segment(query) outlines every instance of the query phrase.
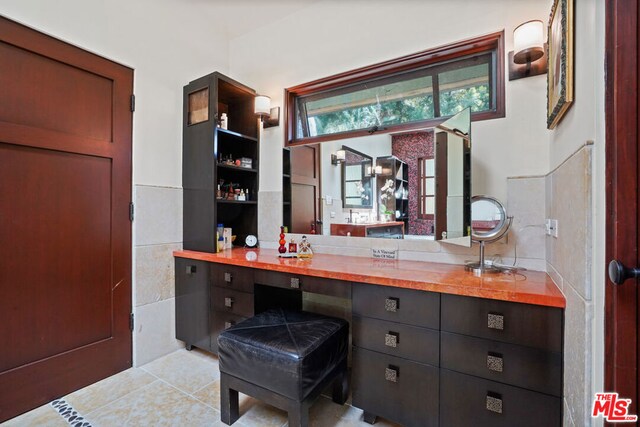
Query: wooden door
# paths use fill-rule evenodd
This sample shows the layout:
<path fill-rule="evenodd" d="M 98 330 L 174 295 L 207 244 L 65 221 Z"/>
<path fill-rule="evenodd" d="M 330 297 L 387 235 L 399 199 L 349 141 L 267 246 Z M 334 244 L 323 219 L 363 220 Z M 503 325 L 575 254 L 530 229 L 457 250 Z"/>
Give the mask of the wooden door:
<path fill-rule="evenodd" d="M 638 101 L 638 57 L 640 46 L 638 42 L 638 1 L 622 0 L 606 1 L 606 152 L 607 214 L 606 261 L 617 260 L 627 267 L 636 267 L 640 265 L 638 246 L 640 237 L 638 188 L 640 188 L 639 164 Z M 638 280 L 633 278 L 617 285 L 607 278 L 605 288 L 605 390 L 619 392 L 620 397 L 632 399 L 631 414 L 638 414 L 638 374 L 639 360 L 638 319 L 639 309 Z"/>
<path fill-rule="evenodd" d="M 0 317 L 0 422 L 132 366 L 132 348 L 130 327 L 131 297 L 131 226 L 129 218 L 129 204 L 131 200 L 131 149 L 132 115 L 130 108 L 133 73 L 130 69 L 0 17 L 0 263 Z"/>
<path fill-rule="evenodd" d="M 291 191 L 292 229 L 290 232 L 306 234 L 310 232 L 311 227 L 311 223 L 316 223 L 316 234 L 322 234 L 322 226 L 319 202 L 320 194 L 320 168 L 319 155 L 320 147 L 317 145 L 302 145 L 304 146 L 291 147 Z"/>

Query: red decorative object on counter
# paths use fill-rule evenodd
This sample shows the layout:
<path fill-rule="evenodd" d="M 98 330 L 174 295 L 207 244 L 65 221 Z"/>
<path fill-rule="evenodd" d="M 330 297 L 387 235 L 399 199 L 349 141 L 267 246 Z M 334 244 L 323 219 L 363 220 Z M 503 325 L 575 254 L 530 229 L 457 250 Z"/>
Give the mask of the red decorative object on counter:
<path fill-rule="evenodd" d="M 280 229 L 279 241 L 279 245 L 278 252 L 282 254 L 286 253 L 287 252 L 285 236 L 284 230 L 285 226 L 281 226 Z"/>

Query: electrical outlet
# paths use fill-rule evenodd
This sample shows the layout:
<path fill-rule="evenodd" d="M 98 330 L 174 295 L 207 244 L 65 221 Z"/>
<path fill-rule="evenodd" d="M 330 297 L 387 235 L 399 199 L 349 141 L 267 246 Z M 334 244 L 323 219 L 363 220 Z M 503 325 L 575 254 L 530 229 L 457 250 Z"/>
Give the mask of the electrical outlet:
<path fill-rule="evenodd" d="M 335 218 L 336 214 L 335 211 L 331 211 L 330 214 L 330 218 Z"/>
<path fill-rule="evenodd" d="M 558 238 L 558 220 L 554 219 L 552 219 L 551 222 L 551 235 L 556 238 Z"/>

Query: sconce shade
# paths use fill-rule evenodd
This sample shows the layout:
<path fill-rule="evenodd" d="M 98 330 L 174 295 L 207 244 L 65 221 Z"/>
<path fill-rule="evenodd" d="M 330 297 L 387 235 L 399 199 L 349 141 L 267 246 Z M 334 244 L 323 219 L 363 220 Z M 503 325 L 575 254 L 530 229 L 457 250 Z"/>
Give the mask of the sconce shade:
<path fill-rule="evenodd" d="M 344 150 L 337 150 L 336 152 L 336 156 L 337 160 L 344 161 L 346 157 L 346 151 Z"/>
<path fill-rule="evenodd" d="M 261 116 L 270 116 L 270 107 L 271 101 L 269 97 L 261 95 L 257 95 L 255 98 L 254 111 L 256 115 Z"/>
<path fill-rule="evenodd" d="M 542 21 L 538 20 L 532 20 L 519 25 L 514 31 L 514 55 L 513 59 L 516 64 L 524 64 L 528 62 L 536 61 L 544 55 L 544 44 L 543 35 L 544 31 Z"/>

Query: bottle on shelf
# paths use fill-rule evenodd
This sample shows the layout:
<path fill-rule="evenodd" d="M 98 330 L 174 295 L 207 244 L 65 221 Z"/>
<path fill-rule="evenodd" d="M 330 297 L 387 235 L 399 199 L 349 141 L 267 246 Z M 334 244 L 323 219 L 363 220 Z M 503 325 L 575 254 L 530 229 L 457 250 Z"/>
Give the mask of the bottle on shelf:
<path fill-rule="evenodd" d="M 250 200 L 249 195 L 249 190 L 248 187 L 245 191 L 245 200 L 248 201 Z"/>
<path fill-rule="evenodd" d="M 238 201 L 246 201 L 246 192 L 245 194 L 244 189 L 241 189 L 238 197 Z"/>
<path fill-rule="evenodd" d="M 223 129 L 227 130 L 228 128 L 228 117 L 226 113 L 222 113 L 221 116 L 220 123 L 220 127 Z"/>
<path fill-rule="evenodd" d="M 218 184 L 217 187 L 216 195 L 216 199 L 222 199 L 222 193 L 220 184 Z"/>

